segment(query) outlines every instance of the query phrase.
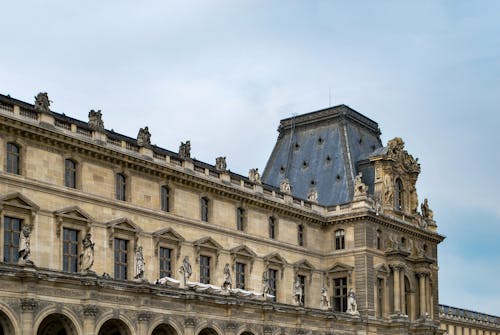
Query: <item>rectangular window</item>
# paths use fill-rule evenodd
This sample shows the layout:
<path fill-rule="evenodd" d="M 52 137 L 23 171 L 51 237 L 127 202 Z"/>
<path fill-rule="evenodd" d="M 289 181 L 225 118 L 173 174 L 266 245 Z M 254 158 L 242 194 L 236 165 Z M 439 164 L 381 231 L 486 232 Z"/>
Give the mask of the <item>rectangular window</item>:
<path fill-rule="evenodd" d="M 237 230 L 242 231 L 244 231 L 244 214 L 244 209 L 242 208 L 237 208 Z"/>
<path fill-rule="evenodd" d="M 300 303 L 300 305 L 304 306 L 305 302 L 306 291 L 305 290 L 306 284 L 305 286 L 306 280 L 306 276 L 302 275 L 298 275 L 298 277 L 301 287 L 302 291 L 302 295 Z"/>
<path fill-rule="evenodd" d="M 13 143 L 7 143 L 7 166 L 6 168 L 7 172 L 16 174 L 20 174 L 20 147 Z"/>
<path fill-rule="evenodd" d="M 22 223 L 21 219 L 4 216 L 4 262 L 7 263 L 16 264 L 19 258 L 18 254 L 20 235 L 20 231 Z"/>
<path fill-rule="evenodd" d="M 116 193 L 115 195 L 117 200 L 120 200 L 125 201 L 126 199 L 126 178 L 124 174 L 119 173 L 117 174 L 116 175 L 116 182 L 115 180 L 116 186 Z"/>
<path fill-rule="evenodd" d="M 298 245 L 300 246 L 304 246 L 304 226 L 302 225 L 298 225 Z"/>
<path fill-rule="evenodd" d="M 383 301 L 384 289 L 383 291 L 384 285 L 384 280 L 381 278 L 377 278 L 377 307 L 378 317 L 381 318 L 383 317 Z"/>
<path fill-rule="evenodd" d="M 72 188 L 76 188 L 76 164 L 73 160 L 67 159 L 65 161 L 65 186 L 68 187 Z"/>
<path fill-rule="evenodd" d="M 166 186 L 162 186 L 161 189 L 161 209 L 166 212 L 169 212 L 170 207 L 169 200 L 170 200 L 169 197 L 170 196 L 169 192 L 169 188 Z"/>
<path fill-rule="evenodd" d="M 114 241 L 114 279 L 127 280 L 128 260 L 128 251 L 127 253 L 128 245 L 128 241 L 123 239 L 115 238 Z"/>
<path fill-rule="evenodd" d="M 345 249 L 345 234 L 344 230 L 340 229 L 340 230 L 335 231 L 335 249 L 338 250 Z"/>
<path fill-rule="evenodd" d="M 269 285 L 270 289 L 270 294 L 274 296 L 273 301 L 276 301 L 277 299 L 276 294 L 277 296 L 277 273 L 278 271 L 274 269 L 269 269 L 268 272 Z"/>
<path fill-rule="evenodd" d="M 338 278 L 334 279 L 334 288 L 333 305 L 334 311 L 341 312 L 346 312 L 347 308 L 347 279 L 348 278 L 344 277 L 342 278 Z"/>
<path fill-rule="evenodd" d="M 209 284 L 210 282 L 210 257 L 201 255 L 200 258 L 200 282 L 205 284 Z"/>
<path fill-rule="evenodd" d="M 71 229 L 63 228 L 63 271 L 70 272 L 77 272 L 78 262 L 78 231 Z"/>
<path fill-rule="evenodd" d="M 269 238 L 274 239 L 276 238 L 276 227 L 275 218 L 273 217 L 269 217 L 268 225 L 269 233 Z"/>
<path fill-rule="evenodd" d="M 236 265 L 236 288 L 238 288 L 244 290 L 245 288 L 245 265 L 246 264 L 237 262 Z"/>
<path fill-rule="evenodd" d="M 160 248 L 159 252 L 160 272 L 160 278 L 167 277 L 172 277 L 172 262 L 171 264 L 172 249 L 161 247 Z"/>
<path fill-rule="evenodd" d="M 201 220 L 207 222 L 208 222 L 209 214 L 209 209 L 208 207 L 209 199 L 205 197 L 202 197 L 200 201 L 201 209 Z"/>

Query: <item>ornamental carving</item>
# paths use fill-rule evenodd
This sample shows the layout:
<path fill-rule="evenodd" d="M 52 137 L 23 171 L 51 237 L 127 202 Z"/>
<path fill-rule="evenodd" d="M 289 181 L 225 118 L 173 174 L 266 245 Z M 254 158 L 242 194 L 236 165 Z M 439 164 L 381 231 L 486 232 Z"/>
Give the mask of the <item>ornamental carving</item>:
<path fill-rule="evenodd" d="M 191 145 L 189 140 L 184 143 L 185 142 L 181 142 L 179 149 L 179 154 L 180 158 L 185 159 L 189 159 L 191 156 L 190 151 L 191 153 Z"/>
<path fill-rule="evenodd" d="M 137 318 L 139 322 L 149 322 L 151 320 L 152 316 L 152 314 L 147 312 L 143 312 L 138 314 Z"/>
<path fill-rule="evenodd" d="M 89 127 L 93 130 L 103 131 L 104 129 L 104 124 L 102 118 L 102 114 L 101 110 L 96 111 L 91 109 L 88 115 L 89 120 L 88 123 Z"/>
<path fill-rule="evenodd" d="M 140 129 L 137 136 L 137 144 L 141 147 L 146 146 L 150 146 L 151 144 L 151 134 L 149 131 L 148 127 L 147 126 L 145 127 Z"/>
<path fill-rule="evenodd" d="M 39 92 L 35 97 L 35 104 L 34 106 L 36 111 L 37 111 L 45 113 L 50 113 L 50 109 L 49 109 L 51 100 L 50 102 L 47 92 Z"/>
<path fill-rule="evenodd" d="M 404 141 L 400 137 L 396 137 L 388 142 L 387 157 L 392 159 L 402 164 L 402 165 L 407 172 L 411 172 L 420 173 L 420 166 L 418 163 L 418 159 L 416 159 L 405 150 L 404 149 Z"/>
<path fill-rule="evenodd" d="M 38 303 L 35 299 L 29 298 L 22 298 L 20 302 L 21 307 L 22 311 L 33 311 L 38 307 Z"/>
<path fill-rule="evenodd" d="M 225 172 L 227 168 L 226 157 L 221 157 L 223 156 L 216 158 L 216 162 L 215 166 L 217 171 Z"/>
<path fill-rule="evenodd" d="M 83 308 L 83 315 L 86 317 L 95 317 L 98 315 L 99 311 L 98 307 L 95 305 L 84 305 Z"/>
<path fill-rule="evenodd" d="M 187 327 L 192 327 L 196 326 L 197 322 L 196 318 L 186 318 L 184 321 L 184 325 Z"/>

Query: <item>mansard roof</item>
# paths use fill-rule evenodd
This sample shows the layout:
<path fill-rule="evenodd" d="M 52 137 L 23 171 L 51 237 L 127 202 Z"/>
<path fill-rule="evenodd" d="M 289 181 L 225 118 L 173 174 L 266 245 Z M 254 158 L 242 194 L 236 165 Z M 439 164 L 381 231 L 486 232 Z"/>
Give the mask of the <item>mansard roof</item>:
<path fill-rule="evenodd" d="M 354 186 L 354 179 L 357 174 L 357 162 L 364 157 L 382 146 L 378 124 L 344 104 L 330 108 L 285 119 L 280 122 L 279 135 L 273 151 L 268 161 L 262 177 L 265 183 L 278 187 L 283 179 L 289 179 L 292 195 L 299 198 L 306 198 L 312 186 L 316 189 L 320 205 L 328 206 L 346 203 L 352 201 Z"/>

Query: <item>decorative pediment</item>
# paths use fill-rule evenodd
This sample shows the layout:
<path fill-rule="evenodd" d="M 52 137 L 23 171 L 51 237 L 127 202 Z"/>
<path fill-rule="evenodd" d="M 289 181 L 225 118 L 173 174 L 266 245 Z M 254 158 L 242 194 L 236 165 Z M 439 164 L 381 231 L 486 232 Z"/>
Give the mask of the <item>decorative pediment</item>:
<path fill-rule="evenodd" d="M 173 229 L 168 227 L 159 230 L 153 233 L 153 237 L 155 241 L 155 245 L 156 255 L 158 254 L 158 250 L 160 242 L 165 242 L 175 244 L 177 248 L 176 258 L 178 259 L 180 257 L 182 242 L 186 240 L 178 233 Z"/>
<path fill-rule="evenodd" d="M 280 267 L 281 272 L 281 278 L 283 278 L 284 272 L 284 268 L 288 263 L 279 253 L 275 252 L 268 255 L 263 258 L 265 265 L 265 269 L 270 268 L 268 267 L 272 265 Z"/>
<path fill-rule="evenodd" d="M 53 212 L 57 221 L 57 236 L 60 237 L 62 225 L 63 221 L 66 219 L 85 225 L 86 229 L 86 233 L 90 232 L 91 224 L 93 221 L 92 217 L 86 212 L 82 209 L 77 206 L 71 206 Z"/>
<path fill-rule="evenodd" d="M 418 159 L 416 159 L 411 155 L 404 149 L 404 142 L 401 138 L 397 137 L 389 141 L 388 141 L 386 157 L 391 159 L 395 161 L 401 165 L 407 172 L 414 173 L 420 173 L 420 164 L 418 163 Z"/>
<path fill-rule="evenodd" d="M 199 261 L 200 251 L 205 250 L 215 254 L 216 256 L 216 265 L 218 264 L 219 254 L 220 254 L 220 250 L 222 250 L 222 246 L 212 238 L 210 237 L 205 237 L 200 239 L 193 242 L 195 248 L 196 260 L 197 264 Z"/>
<path fill-rule="evenodd" d="M 251 249 L 244 245 L 241 245 L 230 249 L 231 258 L 232 262 L 234 268 L 236 261 L 238 258 L 242 258 L 248 260 L 250 265 L 250 272 L 252 271 L 254 262 L 257 256 Z"/>
<path fill-rule="evenodd" d="M 22 194 L 18 192 L 14 192 L 16 193 L 11 193 L 0 197 L 0 205 L 2 208 L 6 206 L 13 207 L 19 209 L 24 209 L 32 212 L 36 212 L 39 210 L 39 206 Z"/>
<path fill-rule="evenodd" d="M 111 221 L 107 223 L 108 237 L 110 247 L 112 246 L 115 234 L 115 231 L 119 230 L 119 231 L 135 235 L 134 236 L 134 249 L 137 245 L 139 235 L 142 229 L 138 226 L 131 220 L 127 218 L 120 218 Z"/>
<path fill-rule="evenodd" d="M 352 281 L 352 272 L 354 268 L 355 267 L 342 263 L 336 263 L 326 271 L 327 283 L 329 286 L 331 279 L 342 277 L 347 277 L 347 278 L 349 285 Z"/>
<path fill-rule="evenodd" d="M 336 263 L 326 272 L 330 273 L 347 272 L 351 272 L 353 269 L 353 267 L 349 265 L 341 263 Z"/>
<path fill-rule="evenodd" d="M 293 266 L 294 272 L 294 277 L 295 277 L 300 273 L 307 273 L 309 276 L 309 282 L 313 281 L 312 280 L 312 273 L 315 269 L 313 265 L 306 259 L 302 259 L 292 264 L 294 265 Z"/>

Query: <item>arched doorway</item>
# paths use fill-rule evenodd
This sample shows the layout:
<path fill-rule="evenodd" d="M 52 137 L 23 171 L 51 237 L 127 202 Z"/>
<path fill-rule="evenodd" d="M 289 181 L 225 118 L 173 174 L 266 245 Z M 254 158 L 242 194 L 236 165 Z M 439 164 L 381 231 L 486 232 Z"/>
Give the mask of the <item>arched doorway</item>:
<path fill-rule="evenodd" d="M 78 335 L 77 331 L 72 321 L 66 316 L 58 313 L 54 313 L 47 316 L 43 320 L 38 328 L 37 335 Z"/>
<path fill-rule="evenodd" d="M 132 334 L 130 330 L 126 324 L 122 321 L 118 319 L 110 319 L 105 322 L 101 327 L 99 331 L 98 335 L 130 335 Z"/>
<path fill-rule="evenodd" d="M 166 324 L 161 324 L 157 326 L 156 326 L 152 332 L 151 335 L 177 335 L 177 333 L 175 329 L 170 325 Z"/>
<path fill-rule="evenodd" d="M 0 311 L 0 335 L 14 335 L 15 333 L 13 325 L 8 316 L 2 311 Z"/>
<path fill-rule="evenodd" d="M 218 335 L 218 334 L 214 329 L 210 328 L 205 328 L 201 330 L 198 335 Z"/>

